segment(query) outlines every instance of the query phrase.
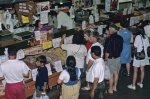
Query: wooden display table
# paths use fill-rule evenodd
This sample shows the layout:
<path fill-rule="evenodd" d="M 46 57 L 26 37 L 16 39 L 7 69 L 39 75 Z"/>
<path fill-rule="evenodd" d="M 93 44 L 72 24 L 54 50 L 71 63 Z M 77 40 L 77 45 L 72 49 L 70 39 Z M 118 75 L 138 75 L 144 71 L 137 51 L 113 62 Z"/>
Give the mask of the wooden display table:
<path fill-rule="evenodd" d="M 25 83 L 25 87 L 26 97 L 32 96 L 35 91 L 35 81 L 31 80 L 30 80 L 26 82 Z M 61 73 L 54 72 L 53 74 L 49 76 L 49 85 L 48 83 L 49 87 L 53 87 L 57 85 L 57 81 L 60 74 Z M 0 96 L 0 99 L 4 99 L 4 96 Z"/>

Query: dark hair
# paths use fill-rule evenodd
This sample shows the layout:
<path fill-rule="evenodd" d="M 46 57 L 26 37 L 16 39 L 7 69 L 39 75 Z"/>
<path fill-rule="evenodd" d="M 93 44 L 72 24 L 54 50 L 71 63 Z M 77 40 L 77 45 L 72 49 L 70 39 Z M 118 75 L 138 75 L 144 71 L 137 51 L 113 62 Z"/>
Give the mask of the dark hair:
<path fill-rule="evenodd" d="M 77 32 L 73 35 L 72 43 L 75 44 L 80 44 L 78 45 L 82 44 L 85 44 L 84 37 L 85 36 L 81 33 Z"/>
<path fill-rule="evenodd" d="M 142 36 L 145 40 L 145 32 L 143 28 L 138 28 L 136 32 L 138 36 L 139 35 L 143 35 Z"/>
<path fill-rule="evenodd" d="M 15 48 L 8 48 L 8 55 L 11 56 L 16 56 L 17 52 L 17 49 Z"/>
<path fill-rule="evenodd" d="M 116 26 L 117 25 L 112 24 L 108 27 L 110 28 L 114 28 L 116 30 L 120 29 Z"/>
<path fill-rule="evenodd" d="M 38 29 L 39 25 L 40 20 L 36 20 L 35 25 L 36 29 L 37 27 Z"/>
<path fill-rule="evenodd" d="M 47 62 L 47 60 L 45 56 L 43 55 L 41 55 L 37 57 L 36 60 L 36 61 L 40 61 L 42 63 L 46 64 Z"/>
<path fill-rule="evenodd" d="M 90 36 L 90 35 L 92 31 L 91 30 L 87 30 L 83 32 L 88 36 Z"/>
<path fill-rule="evenodd" d="M 98 46 L 93 46 L 91 49 L 91 53 L 94 53 L 96 56 L 101 57 L 101 48 Z"/>
<path fill-rule="evenodd" d="M 127 20 L 123 19 L 122 19 L 120 23 L 120 24 L 123 28 L 127 28 L 128 27 L 128 23 Z"/>
<path fill-rule="evenodd" d="M 92 36 L 96 38 L 98 43 L 99 41 L 100 43 L 100 37 L 98 32 L 96 31 L 94 31 L 90 33 L 90 36 Z"/>
<path fill-rule="evenodd" d="M 75 69 L 76 64 L 76 60 L 74 56 L 68 56 L 66 61 L 67 69 L 68 72 L 70 76 L 70 80 L 73 81 L 77 80 L 76 67 Z"/>

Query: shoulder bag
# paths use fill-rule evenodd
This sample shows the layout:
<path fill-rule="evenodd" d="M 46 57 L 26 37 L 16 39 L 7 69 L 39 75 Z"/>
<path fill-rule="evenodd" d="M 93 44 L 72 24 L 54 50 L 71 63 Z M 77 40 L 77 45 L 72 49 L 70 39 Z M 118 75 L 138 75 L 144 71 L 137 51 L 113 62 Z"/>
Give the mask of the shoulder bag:
<path fill-rule="evenodd" d="M 141 41 L 142 41 L 142 51 L 141 52 L 137 52 L 137 48 L 135 52 L 135 58 L 136 60 L 142 60 L 145 59 L 145 51 L 144 50 L 143 40 L 142 40 L 142 37 L 141 37 Z M 140 35 L 141 36 L 141 35 Z"/>

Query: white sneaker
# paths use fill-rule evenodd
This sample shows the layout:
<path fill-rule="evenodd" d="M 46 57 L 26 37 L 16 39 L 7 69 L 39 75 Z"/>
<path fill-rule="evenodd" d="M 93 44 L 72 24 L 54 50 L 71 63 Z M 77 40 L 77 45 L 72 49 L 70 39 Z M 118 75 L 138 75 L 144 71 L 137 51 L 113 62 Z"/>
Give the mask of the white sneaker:
<path fill-rule="evenodd" d="M 143 84 L 141 83 L 137 83 L 137 85 L 141 88 L 143 88 Z"/>
<path fill-rule="evenodd" d="M 133 86 L 132 84 L 127 86 L 129 89 L 136 90 L 136 86 Z"/>
<path fill-rule="evenodd" d="M 83 90 L 90 90 L 90 87 L 86 87 L 88 86 L 81 88 Z"/>

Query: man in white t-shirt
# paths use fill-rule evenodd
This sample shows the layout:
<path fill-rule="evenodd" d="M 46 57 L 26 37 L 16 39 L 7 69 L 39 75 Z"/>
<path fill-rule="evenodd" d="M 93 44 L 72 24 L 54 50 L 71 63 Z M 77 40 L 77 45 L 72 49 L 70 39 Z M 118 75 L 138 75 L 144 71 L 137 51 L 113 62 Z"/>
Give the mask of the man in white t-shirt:
<path fill-rule="evenodd" d="M 105 63 L 103 59 L 102 57 L 101 59 L 101 48 L 98 46 L 93 46 L 91 49 L 91 54 L 93 59 L 95 60 L 91 68 L 92 69 L 91 72 L 91 77 L 93 85 L 92 86 L 90 94 L 91 99 L 103 99 L 104 90 L 105 90 L 104 75 L 105 67 Z"/>
<path fill-rule="evenodd" d="M 0 69 L 0 79 L 4 79 L 6 80 L 5 91 L 5 98 L 8 99 L 26 99 L 25 90 L 24 84 L 23 81 L 24 77 L 29 77 L 29 72 L 30 70 L 26 64 L 22 61 L 16 59 L 16 56 L 17 50 L 16 50 L 12 48 L 13 49 L 8 49 L 9 60 L 1 64 Z"/>

